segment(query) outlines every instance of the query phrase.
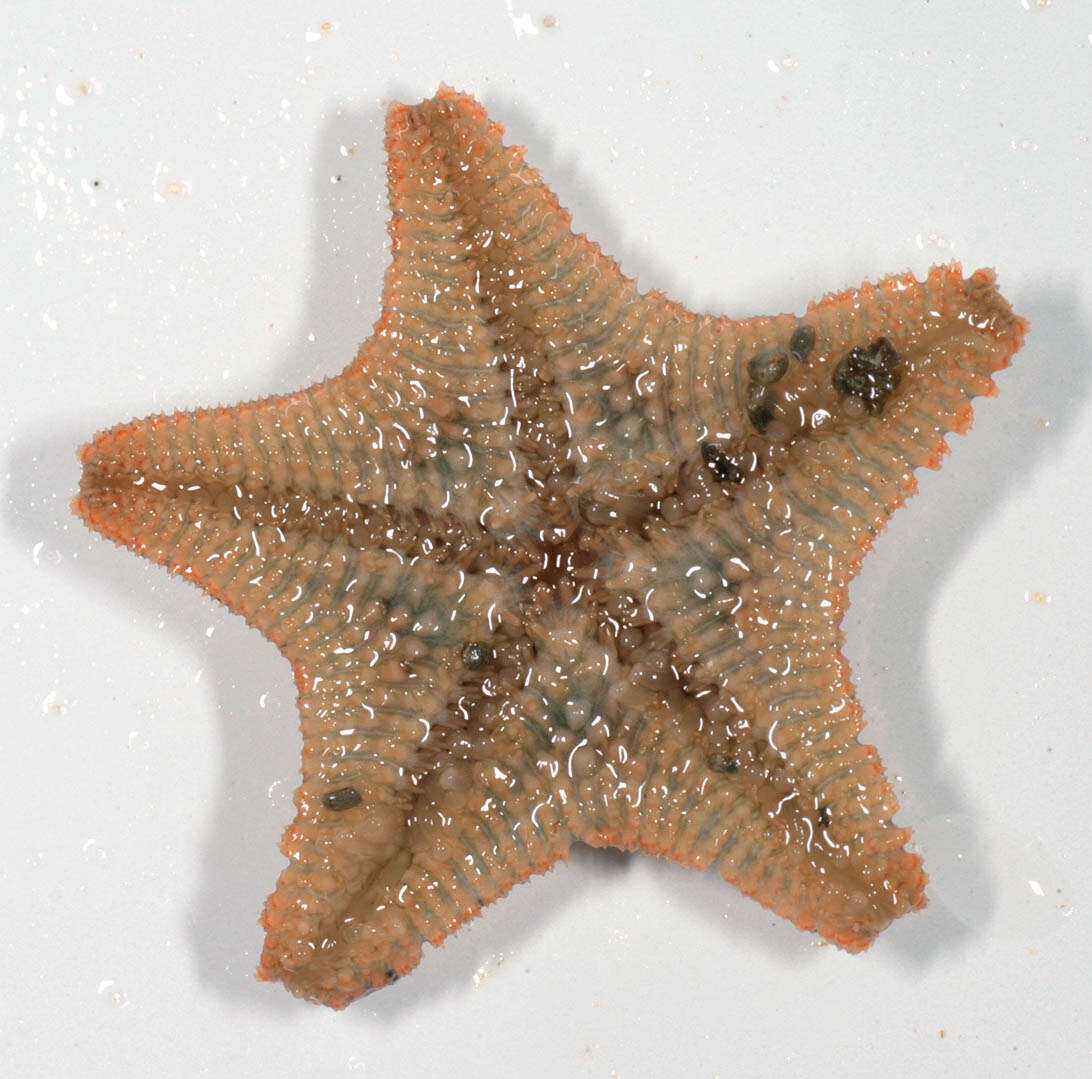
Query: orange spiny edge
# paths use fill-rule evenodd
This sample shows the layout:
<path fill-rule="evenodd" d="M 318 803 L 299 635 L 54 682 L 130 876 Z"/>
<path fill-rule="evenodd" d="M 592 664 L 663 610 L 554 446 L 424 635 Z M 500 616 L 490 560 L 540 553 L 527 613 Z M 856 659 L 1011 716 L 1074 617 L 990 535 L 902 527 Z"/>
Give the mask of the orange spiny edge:
<path fill-rule="evenodd" d="M 867 930 L 862 927 L 836 927 L 819 920 L 813 910 L 791 911 L 784 902 L 778 903 L 778 896 L 763 891 L 760 885 L 742 880 L 729 870 L 721 870 L 721 876 L 726 882 L 735 885 L 744 895 L 789 921 L 801 931 L 815 933 L 834 944 L 840 949 L 852 954 L 859 953 L 869 948 L 887 925 L 883 925 Z M 928 905 L 928 898 L 924 891 L 928 879 L 918 855 L 904 852 L 897 865 L 904 882 L 899 887 L 906 895 L 910 910 L 919 910 Z"/>
<path fill-rule="evenodd" d="M 279 975 L 274 970 L 274 965 L 271 958 L 264 953 L 260 958 L 259 963 L 255 971 L 255 978 L 260 981 L 274 981 L 278 979 Z"/>
<path fill-rule="evenodd" d="M 297 822 L 294 821 L 286 827 L 279 844 L 280 848 L 285 855 L 290 857 L 305 837 Z"/>
<path fill-rule="evenodd" d="M 732 870 L 721 870 L 721 876 L 726 882 L 737 886 L 744 895 L 789 921 L 803 932 L 815 932 L 847 952 L 856 953 L 868 948 L 885 926 L 881 925 L 871 929 L 837 928 L 820 921 L 813 909 L 793 909 L 793 904 L 784 897 L 764 890 L 761 882 L 742 881 Z M 663 858 L 699 871 L 707 869 L 710 864 L 708 860 L 682 855 L 671 846 L 654 840 L 628 840 L 616 830 L 604 829 L 580 838 L 592 847 L 611 847 Z M 928 899 L 923 890 L 928 881 L 920 856 L 903 851 L 896 864 L 903 882 L 898 887 L 907 894 L 909 909 L 914 910 L 926 907 Z M 880 779 L 878 788 L 881 800 L 890 799 L 892 817 L 898 808 L 897 800 L 886 781 Z M 890 848 L 899 850 L 912 835 L 911 828 L 896 829 Z M 877 763 L 874 770 L 882 776 L 882 769 Z M 864 746 L 866 750 L 876 753 L 874 746 Z"/>
<path fill-rule="evenodd" d="M 974 416 L 974 412 L 972 404 L 968 402 L 957 412 L 952 421 L 952 431 L 958 434 L 964 434 L 972 427 Z"/>
<path fill-rule="evenodd" d="M 941 438 L 931 454 L 924 463 L 926 467 L 932 470 L 938 470 L 942 467 L 943 458 L 950 452 L 950 448 L 945 439 Z"/>
<path fill-rule="evenodd" d="M 864 281 L 858 288 L 848 287 L 839 290 L 826 293 L 820 300 L 811 302 L 808 307 L 808 311 L 823 311 L 854 300 L 864 287 L 880 288 L 890 286 L 896 289 L 905 288 L 922 284 L 910 270 L 903 273 L 884 277 L 874 285 L 870 282 Z"/>
<path fill-rule="evenodd" d="M 906 496 L 901 493 L 895 493 L 889 499 L 885 506 L 885 510 L 888 515 L 893 513 L 905 504 Z"/>

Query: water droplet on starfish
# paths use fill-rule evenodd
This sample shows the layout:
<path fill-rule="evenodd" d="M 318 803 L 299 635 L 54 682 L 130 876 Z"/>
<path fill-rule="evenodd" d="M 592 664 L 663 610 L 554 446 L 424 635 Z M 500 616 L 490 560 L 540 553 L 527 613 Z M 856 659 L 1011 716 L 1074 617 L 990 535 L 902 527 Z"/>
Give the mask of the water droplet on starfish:
<path fill-rule="evenodd" d="M 473 671 L 481 670 L 493 661 L 495 651 L 487 643 L 480 641 L 467 642 L 462 649 L 462 660 L 467 669 Z"/>
<path fill-rule="evenodd" d="M 471 786 L 473 777 L 470 767 L 466 763 L 459 762 L 447 765 L 441 769 L 438 775 L 438 783 L 442 790 L 449 792 L 461 792 L 467 790 Z"/>

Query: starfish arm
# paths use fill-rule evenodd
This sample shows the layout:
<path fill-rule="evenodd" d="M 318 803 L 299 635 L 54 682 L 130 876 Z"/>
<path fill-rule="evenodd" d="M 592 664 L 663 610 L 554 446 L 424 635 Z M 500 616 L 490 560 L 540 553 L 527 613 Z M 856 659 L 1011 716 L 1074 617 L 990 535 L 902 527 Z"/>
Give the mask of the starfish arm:
<path fill-rule="evenodd" d="M 992 272 L 979 271 L 965 279 L 956 265 L 933 268 L 922 283 L 908 273 L 829 297 L 809 307 L 802 318 L 786 314 L 738 321 L 696 315 L 648 296 L 637 334 L 622 346 L 595 341 L 575 346 L 570 362 L 551 352 L 557 388 L 565 403 L 574 466 L 573 489 L 597 503 L 602 517 L 614 506 L 616 520 L 628 511 L 635 520 L 672 487 L 679 472 L 695 461 L 701 443 L 717 447 L 741 472 L 790 467 L 793 456 L 801 462 L 809 446 L 834 431 L 861 445 L 876 426 L 889 437 L 876 462 L 910 470 L 919 464 L 934 464 L 944 449 L 943 431 L 964 429 L 970 422 L 969 397 L 994 391 L 991 377 L 1019 347 L 1027 326 L 997 293 Z"/>
<path fill-rule="evenodd" d="M 476 286 L 489 324 L 501 343 L 516 353 L 524 350 L 556 357 L 567 351 L 578 352 L 632 335 L 624 327 L 628 314 L 644 311 L 648 305 L 630 278 L 586 236 L 572 232 L 571 217 L 537 171 L 526 163 L 522 147 L 505 145 L 503 127 L 491 121 L 476 100 L 443 87 L 436 97 L 415 107 L 397 106 L 391 111 L 391 130 L 413 126 L 426 132 L 436 155 L 431 166 L 450 183 L 466 255 L 475 270 Z"/>
<path fill-rule="evenodd" d="M 357 372 L 317 383 L 300 391 L 226 407 L 148 416 L 100 433 L 79 452 L 85 471 L 75 509 L 85 519 L 99 505 L 123 514 L 135 524 L 141 508 L 170 497 L 195 507 L 200 502 L 217 502 L 223 507 L 276 502 L 280 508 L 308 506 L 311 515 L 332 513 L 343 518 L 345 509 L 334 504 L 343 500 L 350 507 L 391 505 L 405 512 L 421 507 L 454 514 L 457 502 L 445 480 L 410 467 L 415 452 L 429 453 L 426 440 L 419 438 L 417 448 L 403 421 L 420 414 L 392 388 Z M 463 520 L 475 526 L 480 509 L 459 504 Z"/>
<path fill-rule="evenodd" d="M 94 530 L 194 581 L 231 605 L 233 588 L 245 584 L 225 555 L 229 548 L 241 558 L 246 544 L 254 545 L 252 569 L 259 568 L 264 550 L 279 564 L 287 566 L 300 551 L 312 558 L 311 542 L 323 546 L 338 535 L 354 548 L 389 546 L 413 554 L 436 545 L 442 533 L 456 526 L 441 513 L 429 523 L 392 507 L 359 503 L 361 444 L 347 426 L 364 422 L 357 411 L 344 428 L 338 426 L 351 405 L 334 380 L 291 395 L 225 408 L 152 416 L 101 432 L 79 451 L 84 470 L 73 509 Z M 231 565 L 228 576 L 213 571 Z"/>
<path fill-rule="evenodd" d="M 408 503 L 431 512 L 438 506 L 497 531 L 534 517 L 533 497 L 525 480 L 526 462 L 510 440 L 510 378 L 496 345 L 476 243 L 477 218 L 467 207 L 465 179 L 450 161 L 447 125 L 438 118 L 439 100 L 416 106 L 394 105 L 386 117 L 392 261 L 386 273 L 381 317 L 345 376 L 355 399 L 376 402 L 385 427 L 398 439 L 412 439 L 401 461 L 391 459 L 381 473 L 388 487 L 369 499 Z"/>
<path fill-rule="evenodd" d="M 624 470 L 615 487 L 661 470 L 661 461 L 646 462 L 646 450 L 654 457 L 663 449 L 653 414 L 644 426 L 621 419 L 623 430 L 602 423 L 604 415 L 613 420 L 620 407 L 617 399 L 630 393 L 634 377 L 659 351 L 678 323 L 694 317 L 656 292 L 644 294 L 596 244 L 573 230 L 570 216 L 536 170 L 526 164 L 521 147 L 504 145 L 503 132 L 472 98 L 444 89 L 436 97 L 410 111 L 444 149 L 447 172 L 456 190 L 482 303 L 498 348 L 509 371 L 518 443 L 530 454 L 533 479 L 544 492 L 547 505 L 584 496 L 616 467 Z"/>
<path fill-rule="evenodd" d="M 258 974 L 263 980 L 281 979 L 295 995 L 336 1008 L 411 971 L 420 961 L 424 943 L 438 944 L 530 875 L 546 872 L 569 852 L 570 835 L 551 788 L 530 761 L 500 749 L 492 736 L 472 746 L 449 744 L 447 750 L 431 750 L 431 764 L 397 787 L 401 800 L 383 859 L 347 867 L 351 880 L 342 869 L 348 855 L 366 845 L 379 830 L 373 824 L 362 838 L 359 824 L 349 818 L 341 831 L 322 831 L 295 824 L 287 833 L 282 847 L 292 860 L 266 905 L 263 921 L 268 933 Z M 377 810 L 362 807 L 344 815 L 374 821 Z"/>
<path fill-rule="evenodd" d="M 736 370 L 740 404 L 730 427 L 743 435 L 726 439 L 722 451 L 738 456 L 742 476 L 740 506 L 763 507 L 761 516 L 752 512 L 752 541 L 788 532 L 829 553 L 836 565 L 837 587 L 857 570 L 861 556 L 891 513 L 915 488 L 912 471 L 919 466 L 940 467 L 947 431 L 965 432 L 972 420 L 971 398 L 997 392 L 991 376 L 1008 364 L 1028 328 L 997 291 L 992 271 L 980 270 L 966 279 L 955 265 L 933 268 L 923 283 L 908 274 L 832 296 L 810 306 L 803 320 L 772 319 L 753 355 Z M 789 366 L 786 375 L 769 385 L 759 385 L 753 377 L 755 356 L 768 356 L 780 349 Z M 791 346 L 804 327 L 807 331 L 807 355 L 797 358 Z M 762 404 L 746 407 L 757 386 Z"/>
<path fill-rule="evenodd" d="M 617 800 L 617 818 L 575 834 L 577 838 L 596 846 L 613 846 L 660 856 L 700 870 L 714 868 L 724 880 L 803 930 L 814 931 L 847 951 L 860 951 L 898 916 L 925 905 L 924 887 L 927 879 L 918 856 L 902 849 L 910 830 L 886 827 L 865 838 L 838 820 L 842 800 L 830 793 L 821 807 L 811 793 L 787 786 L 781 792 L 763 771 L 733 762 L 725 775 L 725 756 L 711 753 L 701 739 L 691 742 L 648 729 L 639 738 L 645 757 L 635 757 L 630 780 L 642 794 L 638 806 Z M 880 807 L 889 815 L 894 804 Z"/>
<path fill-rule="evenodd" d="M 321 582 L 300 588 L 291 578 L 241 611 L 262 629 L 289 635 L 285 651 L 292 661 L 298 693 L 303 739 L 302 781 L 296 793 L 297 817 L 285 834 L 281 847 L 290 860 L 267 904 L 264 921 L 268 934 L 262 962 L 263 976 L 292 979 L 341 943 L 352 907 L 382 879 L 398 872 L 408 850 L 410 813 L 421 776 L 432 767 L 454 720 L 467 639 L 490 638 L 489 611 L 496 613 L 500 596 L 490 581 L 446 576 L 430 563 L 406 564 L 391 552 L 354 552 L 335 542 L 325 554 Z"/>

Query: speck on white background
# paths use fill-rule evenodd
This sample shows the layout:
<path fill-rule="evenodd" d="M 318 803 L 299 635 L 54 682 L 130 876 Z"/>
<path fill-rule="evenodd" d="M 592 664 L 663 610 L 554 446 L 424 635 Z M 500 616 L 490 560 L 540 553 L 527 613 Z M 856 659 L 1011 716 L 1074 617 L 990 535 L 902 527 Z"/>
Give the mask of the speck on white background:
<path fill-rule="evenodd" d="M 1090 1061 L 1089 640 L 1092 424 L 1092 25 L 1086 4 L 1029 0 L 596 4 L 522 0 L 151 5 L 8 0 L 0 43 L 0 329 L 0 663 L 3 669 L 0 1070 L 5 1076 L 532 1075 L 1085 1075 Z M 899 920 L 867 954 L 850 958 L 781 923 L 713 877 L 645 859 L 577 849 L 569 865 L 519 888 L 395 985 L 335 1015 L 251 979 L 261 942 L 255 917 L 282 864 L 275 843 L 289 818 L 299 750 L 290 671 L 269 644 L 194 590 L 85 532 L 66 509 L 78 477 L 74 448 L 98 429 L 135 415 L 285 391 L 343 368 L 374 322 L 387 242 L 382 137 L 385 102 L 428 97 L 442 80 L 475 93 L 547 176 L 578 224 L 642 281 L 695 308 L 737 315 L 802 309 L 815 294 L 936 260 L 991 266 L 1032 332 L 993 400 L 979 402 L 976 425 L 879 541 L 852 593 L 847 645 L 870 726 L 933 879 L 928 910 Z"/>

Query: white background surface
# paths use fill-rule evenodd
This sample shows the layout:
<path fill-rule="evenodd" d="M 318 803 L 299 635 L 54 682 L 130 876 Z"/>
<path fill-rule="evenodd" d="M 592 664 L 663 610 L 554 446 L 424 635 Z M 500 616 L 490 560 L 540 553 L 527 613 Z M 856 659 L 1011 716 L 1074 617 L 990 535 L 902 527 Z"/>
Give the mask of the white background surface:
<path fill-rule="evenodd" d="M 3 861 L 0 867 L 0 1071 L 6 1076 L 495 1075 L 1078 1074 L 1090 1065 L 1089 639 L 1092 422 L 1092 7 L 1067 0 L 589 4 L 572 2 L 157 4 L 8 2 L 0 29 L 0 341 L 0 634 Z M 272 646 L 197 591 L 87 533 L 66 509 L 79 475 L 73 450 L 96 430 L 131 416 L 283 392 L 343 368 L 375 320 L 386 245 L 382 130 L 385 102 L 428 97 L 442 79 L 479 96 L 590 234 L 632 274 L 693 307 L 736 315 L 794 310 L 826 290 L 955 257 L 969 269 L 990 264 L 1032 333 L 971 432 L 892 523 L 853 589 L 847 643 L 868 721 L 932 876 L 930 907 L 895 924 L 867 954 L 850 958 L 779 921 L 714 877 L 646 859 L 577 849 L 568 865 L 517 889 L 397 984 L 335 1015 L 251 978 L 262 940 L 255 919 L 283 861 L 274 845 L 290 816 L 299 749 L 291 674 Z"/>

